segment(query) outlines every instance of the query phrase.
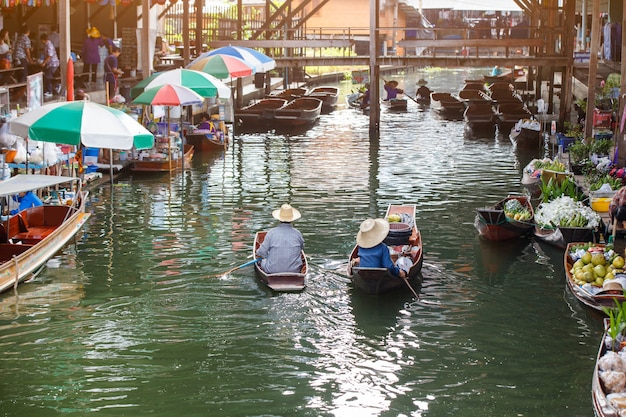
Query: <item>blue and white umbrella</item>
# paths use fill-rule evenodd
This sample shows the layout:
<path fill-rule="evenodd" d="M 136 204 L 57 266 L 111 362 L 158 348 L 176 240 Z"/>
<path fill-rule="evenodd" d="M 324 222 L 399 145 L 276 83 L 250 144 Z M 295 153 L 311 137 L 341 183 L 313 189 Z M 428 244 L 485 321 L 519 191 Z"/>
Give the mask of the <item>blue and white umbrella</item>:
<path fill-rule="evenodd" d="M 217 54 L 230 55 L 239 58 L 254 68 L 256 72 L 266 72 L 276 67 L 276 63 L 274 59 L 252 48 L 236 46 L 226 46 L 210 51 L 204 53 L 198 56 L 190 65 L 203 58 Z"/>

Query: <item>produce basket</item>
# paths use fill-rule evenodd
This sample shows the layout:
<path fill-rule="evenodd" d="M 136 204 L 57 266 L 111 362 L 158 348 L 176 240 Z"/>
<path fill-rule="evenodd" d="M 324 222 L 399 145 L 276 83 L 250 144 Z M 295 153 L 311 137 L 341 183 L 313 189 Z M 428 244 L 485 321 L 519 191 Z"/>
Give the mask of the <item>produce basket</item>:
<path fill-rule="evenodd" d="M 387 236 L 383 242 L 387 245 L 404 245 L 409 243 L 409 238 L 412 232 L 411 226 L 405 223 L 399 223 L 395 222 L 390 224 L 390 229 Z"/>

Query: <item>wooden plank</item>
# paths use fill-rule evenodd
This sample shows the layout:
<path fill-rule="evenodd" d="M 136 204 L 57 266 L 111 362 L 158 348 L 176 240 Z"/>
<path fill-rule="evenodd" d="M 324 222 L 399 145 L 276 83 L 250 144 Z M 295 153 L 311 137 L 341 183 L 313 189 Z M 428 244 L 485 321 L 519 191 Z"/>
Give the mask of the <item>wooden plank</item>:
<path fill-rule="evenodd" d="M 546 42 L 542 39 L 506 39 L 502 40 L 494 39 L 418 39 L 414 40 L 402 40 L 398 41 L 397 45 L 404 48 L 409 47 L 478 47 L 483 48 L 506 47 L 522 47 L 526 46 L 535 47 L 543 47 Z"/>
<path fill-rule="evenodd" d="M 348 39 L 312 39 L 310 40 L 239 40 L 217 41 L 211 41 L 209 44 L 211 48 L 217 48 L 231 45 L 232 46 L 243 46 L 253 48 L 321 48 L 330 47 L 349 48 L 354 45 L 354 40 Z"/>

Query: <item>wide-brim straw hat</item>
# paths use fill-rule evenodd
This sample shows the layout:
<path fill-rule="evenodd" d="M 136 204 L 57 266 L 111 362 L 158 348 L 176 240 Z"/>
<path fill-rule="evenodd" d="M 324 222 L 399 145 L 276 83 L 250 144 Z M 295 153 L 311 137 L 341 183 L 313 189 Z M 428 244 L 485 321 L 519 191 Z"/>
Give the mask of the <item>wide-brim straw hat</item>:
<path fill-rule="evenodd" d="M 101 35 L 98 29 L 95 26 L 88 29 L 87 28 L 87 33 L 90 37 L 95 38 L 99 38 Z"/>
<path fill-rule="evenodd" d="M 423 86 L 427 85 L 428 82 L 425 79 L 421 78 L 423 79 L 419 79 L 417 83 L 418 86 Z"/>
<path fill-rule="evenodd" d="M 389 80 L 387 84 L 389 85 L 396 86 L 398 85 L 398 81 L 392 80 L 390 82 Z"/>
<path fill-rule="evenodd" d="M 363 248 L 371 248 L 381 243 L 387 237 L 390 227 L 388 221 L 380 218 L 374 219 L 369 218 L 362 222 L 359 229 L 356 240 L 357 240 L 357 245 Z"/>
<path fill-rule="evenodd" d="M 612 280 L 605 280 L 603 284 L 603 290 L 607 291 L 610 290 L 622 291 L 623 289 L 622 285 L 618 281 Z"/>
<path fill-rule="evenodd" d="M 282 222 L 292 222 L 300 218 L 301 214 L 299 211 L 288 204 L 283 204 L 280 209 L 274 210 L 271 215 L 276 219 Z"/>

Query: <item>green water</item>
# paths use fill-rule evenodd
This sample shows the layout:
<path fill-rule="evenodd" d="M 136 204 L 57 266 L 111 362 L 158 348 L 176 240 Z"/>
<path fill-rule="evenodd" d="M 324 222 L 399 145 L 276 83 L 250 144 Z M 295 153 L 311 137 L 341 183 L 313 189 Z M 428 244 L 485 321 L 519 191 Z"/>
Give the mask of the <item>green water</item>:
<path fill-rule="evenodd" d="M 494 244 L 480 240 L 473 225 L 476 208 L 493 204 L 509 192 L 520 192 L 520 169 L 533 156 L 516 154 L 506 136 L 471 137 L 464 132 L 463 122 L 442 121 L 430 110 L 420 112 L 411 102 L 406 113 L 383 113 L 379 145 L 370 145 L 367 116 L 345 108 L 323 117 L 313 129 L 298 135 L 240 134 L 225 153 L 197 154 L 187 174 L 121 177 L 114 187 L 104 186 L 91 191 L 89 222 L 36 279 L 0 296 L 0 416 L 37 416 L 63 415 L 142 416 L 593 416 L 590 392 L 595 355 L 601 334 L 601 319 L 583 308 L 566 289 L 561 252 L 528 239 Z M 409 290 L 378 298 L 353 291 L 344 270 L 360 222 L 366 217 L 383 215 L 389 203 L 415 203 L 418 223 L 423 235 L 425 254 L 420 301 L 413 300 Z M 298 294 L 273 294 L 259 283 L 250 267 L 222 277 L 208 277 L 249 261 L 255 232 L 276 225 L 270 212 L 289 200 L 304 216 L 295 224 L 304 235 L 311 266 L 307 290 Z M 434 91 L 454 91 L 477 74 L 465 70 L 426 74 Z M 405 90 L 414 89 L 414 80 L 407 78 Z"/>

